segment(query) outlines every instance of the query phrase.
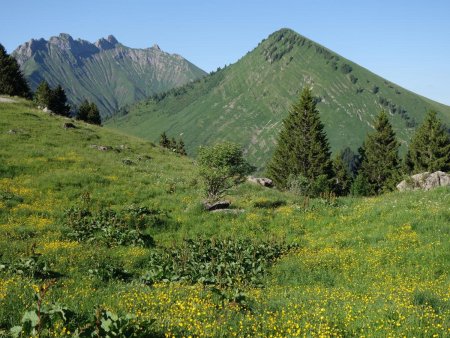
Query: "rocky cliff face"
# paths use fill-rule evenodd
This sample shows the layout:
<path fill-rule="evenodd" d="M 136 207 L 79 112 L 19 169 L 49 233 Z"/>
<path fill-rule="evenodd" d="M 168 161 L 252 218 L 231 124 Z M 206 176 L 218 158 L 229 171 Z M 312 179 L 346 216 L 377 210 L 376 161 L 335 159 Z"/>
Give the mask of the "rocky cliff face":
<path fill-rule="evenodd" d="M 162 51 L 158 45 L 144 49 L 135 49 L 124 46 L 112 35 L 98 40 L 94 43 L 79 39 L 75 40 L 68 34 L 62 33 L 58 36 L 52 37 L 48 40 L 42 39 L 33 39 L 19 46 L 13 53 L 33 89 L 43 80 L 48 81 L 51 86 L 62 85 L 66 92 L 70 103 L 77 105 L 85 99 L 95 102 L 98 106 L 103 116 L 108 116 L 121 107 L 146 97 L 184 84 L 203 76 L 205 72 L 177 54 L 170 54 Z"/>

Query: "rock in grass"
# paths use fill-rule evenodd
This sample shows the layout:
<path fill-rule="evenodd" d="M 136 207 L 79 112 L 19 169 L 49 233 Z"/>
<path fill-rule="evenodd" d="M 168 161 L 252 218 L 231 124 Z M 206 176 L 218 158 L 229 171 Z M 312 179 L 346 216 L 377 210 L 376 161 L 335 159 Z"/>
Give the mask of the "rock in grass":
<path fill-rule="evenodd" d="M 250 182 L 256 184 L 258 184 L 265 187 L 273 187 L 273 182 L 271 179 L 267 178 L 261 178 L 250 176 L 246 179 Z"/>
<path fill-rule="evenodd" d="M 66 129 L 75 129 L 76 127 L 73 123 L 69 122 L 67 122 L 63 124 L 63 128 Z"/>
<path fill-rule="evenodd" d="M 404 180 L 397 185 L 397 189 L 400 191 L 419 190 L 430 190 L 437 187 L 444 186 L 450 186 L 450 175 L 441 171 L 437 171 L 433 173 L 426 172 L 417 174 L 412 176 L 405 180 Z"/>
<path fill-rule="evenodd" d="M 221 201 L 218 201 L 213 203 L 207 202 L 203 202 L 203 207 L 204 205 L 205 210 L 210 211 L 225 209 L 228 209 L 232 202 L 225 200 Z"/>
<path fill-rule="evenodd" d="M 96 149 L 100 151 L 107 151 L 112 149 L 112 147 L 108 146 L 98 145 L 92 144 L 94 145 L 90 145 L 90 148 Z"/>

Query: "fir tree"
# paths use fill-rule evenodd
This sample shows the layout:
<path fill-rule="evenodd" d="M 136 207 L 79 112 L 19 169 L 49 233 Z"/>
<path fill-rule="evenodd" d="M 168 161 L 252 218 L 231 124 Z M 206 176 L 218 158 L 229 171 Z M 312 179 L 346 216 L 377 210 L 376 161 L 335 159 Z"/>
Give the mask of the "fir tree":
<path fill-rule="evenodd" d="M 79 106 L 77 115 L 77 119 L 82 120 L 88 123 L 99 125 L 101 125 L 101 119 L 99 111 L 95 103 L 89 101 L 85 99 L 80 106 Z"/>
<path fill-rule="evenodd" d="M 171 137 L 170 142 L 169 149 L 176 152 L 177 148 L 177 142 L 175 138 L 176 137 Z"/>
<path fill-rule="evenodd" d="M 50 100 L 52 93 L 52 91 L 48 83 L 44 80 L 42 81 L 41 81 L 36 90 L 34 94 L 34 100 L 37 105 L 43 108 L 49 106 Z"/>
<path fill-rule="evenodd" d="M 350 190 L 350 194 L 354 196 L 369 196 L 374 194 L 372 187 L 367 180 L 361 171 L 355 178 L 351 185 Z"/>
<path fill-rule="evenodd" d="M 348 195 L 350 188 L 352 181 L 352 177 L 350 172 L 346 163 L 344 163 L 343 158 L 344 153 L 340 151 L 333 160 L 333 164 L 334 180 L 333 189 L 336 194 L 340 196 Z"/>
<path fill-rule="evenodd" d="M 279 136 L 278 144 L 271 161 L 268 166 L 268 173 L 276 185 L 283 188 L 287 188 L 289 177 L 304 177 L 313 182 L 324 177 L 328 179 L 332 178 L 332 165 L 330 157 L 330 149 L 323 125 L 320 120 L 318 111 L 316 107 L 316 103 L 309 88 L 305 88 L 302 92 L 298 102 L 293 105 L 289 114 L 283 122 L 283 126 Z"/>
<path fill-rule="evenodd" d="M 89 101 L 85 99 L 80 105 L 78 108 L 77 114 L 76 117 L 78 120 L 87 121 L 90 108 L 90 105 Z"/>
<path fill-rule="evenodd" d="M 360 165 L 360 155 L 356 154 L 351 148 L 347 147 L 341 152 L 341 158 L 345 165 L 351 177 L 356 177 L 358 169 L 359 169 Z"/>
<path fill-rule="evenodd" d="M 15 58 L 7 54 L 7 53 L 3 45 L 0 44 L 0 94 L 4 94 L 12 96 L 19 96 L 27 98 L 31 98 L 31 92 L 27 82 L 25 79 Z"/>
<path fill-rule="evenodd" d="M 437 116 L 437 113 L 433 111 L 429 111 L 423 123 L 417 130 L 411 141 L 409 149 L 406 158 L 405 163 L 409 172 L 415 173 L 426 172 L 434 172 L 440 170 L 445 172 L 450 171 L 450 136 L 445 127 Z"/>
<path fill-rule="evenodd" d="M 91 102 L 90 105 L 91 108 L 90 109 L 88 113 L 87 121 L 86 122 L 97 125 L 101 125 L 101 117 L 98 108 L 95 103 Z"/>
<path fill-rule="evenodd" d="M 55 89 L 51 91 L 50 99 L 49 101 L 48 108 L 53 112 L 56 114 L 64 116 L 70 116 L 70 107 L 67 103 L 67 98 L 64 90 L 59 84 Z"/>
<path fill-rule="evenodd" d="M 389 191 L 394 189 L 400 175 L 399 171 L 400 167 L 400 162 L 398 154 L 399 144 L 396 139 L 395 134 L 386 114 L 383 110 L 378 116 L 375 125 L 375 131 L 367 136 L 361 152 L 363 156 L 362 161 L 361 168 L 358 175 L 361 175 L 368 183 L 368 191 L 372 194 L 379 194 L 385 191 Z"/>
<path fill-rule="evenodd" d="M 160 136 L 159 145 L 164 148 L 170 148 L 170 141 L 168 137 L 167 136 L 166 132 L 163 132 Z"/>
<path fill-rule="evenodd" d="M 180 138 L 178 142 L 177 143 L 177 148 L 176 152 L 181 155 L 184 156 L 188 155 L 187 154 L 185 149 L 185 145 L 182 139 Z"/>

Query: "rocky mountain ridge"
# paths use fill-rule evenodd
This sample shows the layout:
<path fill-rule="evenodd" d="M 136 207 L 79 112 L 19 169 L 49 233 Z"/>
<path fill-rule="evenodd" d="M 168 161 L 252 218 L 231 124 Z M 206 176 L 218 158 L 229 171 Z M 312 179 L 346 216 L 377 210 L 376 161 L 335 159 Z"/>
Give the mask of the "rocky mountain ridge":
<path fill-rule="evenodd" d="M 125 105 L 132 103 L 147 96 L 182 85 L 203 76 L 205 72 L 177 54 L 172 54 L 165 52 L 156 44 L 152 47 L 144 49 L 137 49 L 124 46 L 112 34 L 93 43 L 85 40 L 72 38 L 70 34 L 62 33 L 47 40 L 43 39 L 33 39 L 19 46 L 12 54 L 16 58 L 33 90 L 43 79 L 53 86 L 61 84 L 67 93 L 70 103 L 78 104 L 85 99 L 95 102 L 99 107 L 103 116 L 107 116 Z"/>

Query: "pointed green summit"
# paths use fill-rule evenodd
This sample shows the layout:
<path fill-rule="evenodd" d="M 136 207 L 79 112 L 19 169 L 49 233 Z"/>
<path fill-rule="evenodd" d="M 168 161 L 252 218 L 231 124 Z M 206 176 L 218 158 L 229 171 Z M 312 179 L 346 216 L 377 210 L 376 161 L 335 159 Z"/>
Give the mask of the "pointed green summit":
<path fill-rule="evenodd" d="M 277 146 L 279 133 L 283 126 L 282 121 L 288 116 L 290 107 L 297 101 L 302 88 L 311 87 L 316 105 L 333 154 L 349 147 L 354 152 L 360 147 L 368 133 L 373 131 L 373 119 L 379 111 L 385 110 L 400 143 L 406 145 L 410 140 L 417 126 L 422 122 L 427 111 L 431 109 L 436 111 L 444 123 L 450 123 L 450 107 L 435 102 L 411 92 L 382 78 L 332 51 L 289 29 L 281 29 L 271 35 L 238 61 L 203 78 L 180 87 L 157 95 L 126 108 L 126 114 L 117 115 L 105 123 L 110 126 L 155 142 L 164 130 L 171 135 L 182 135 L 188 152 L 194 156 L 199 146 L 213 144 L 218 141 L 232 141 L 244 146 L 245 153 L 251 163 L 263 171 Z"/>

